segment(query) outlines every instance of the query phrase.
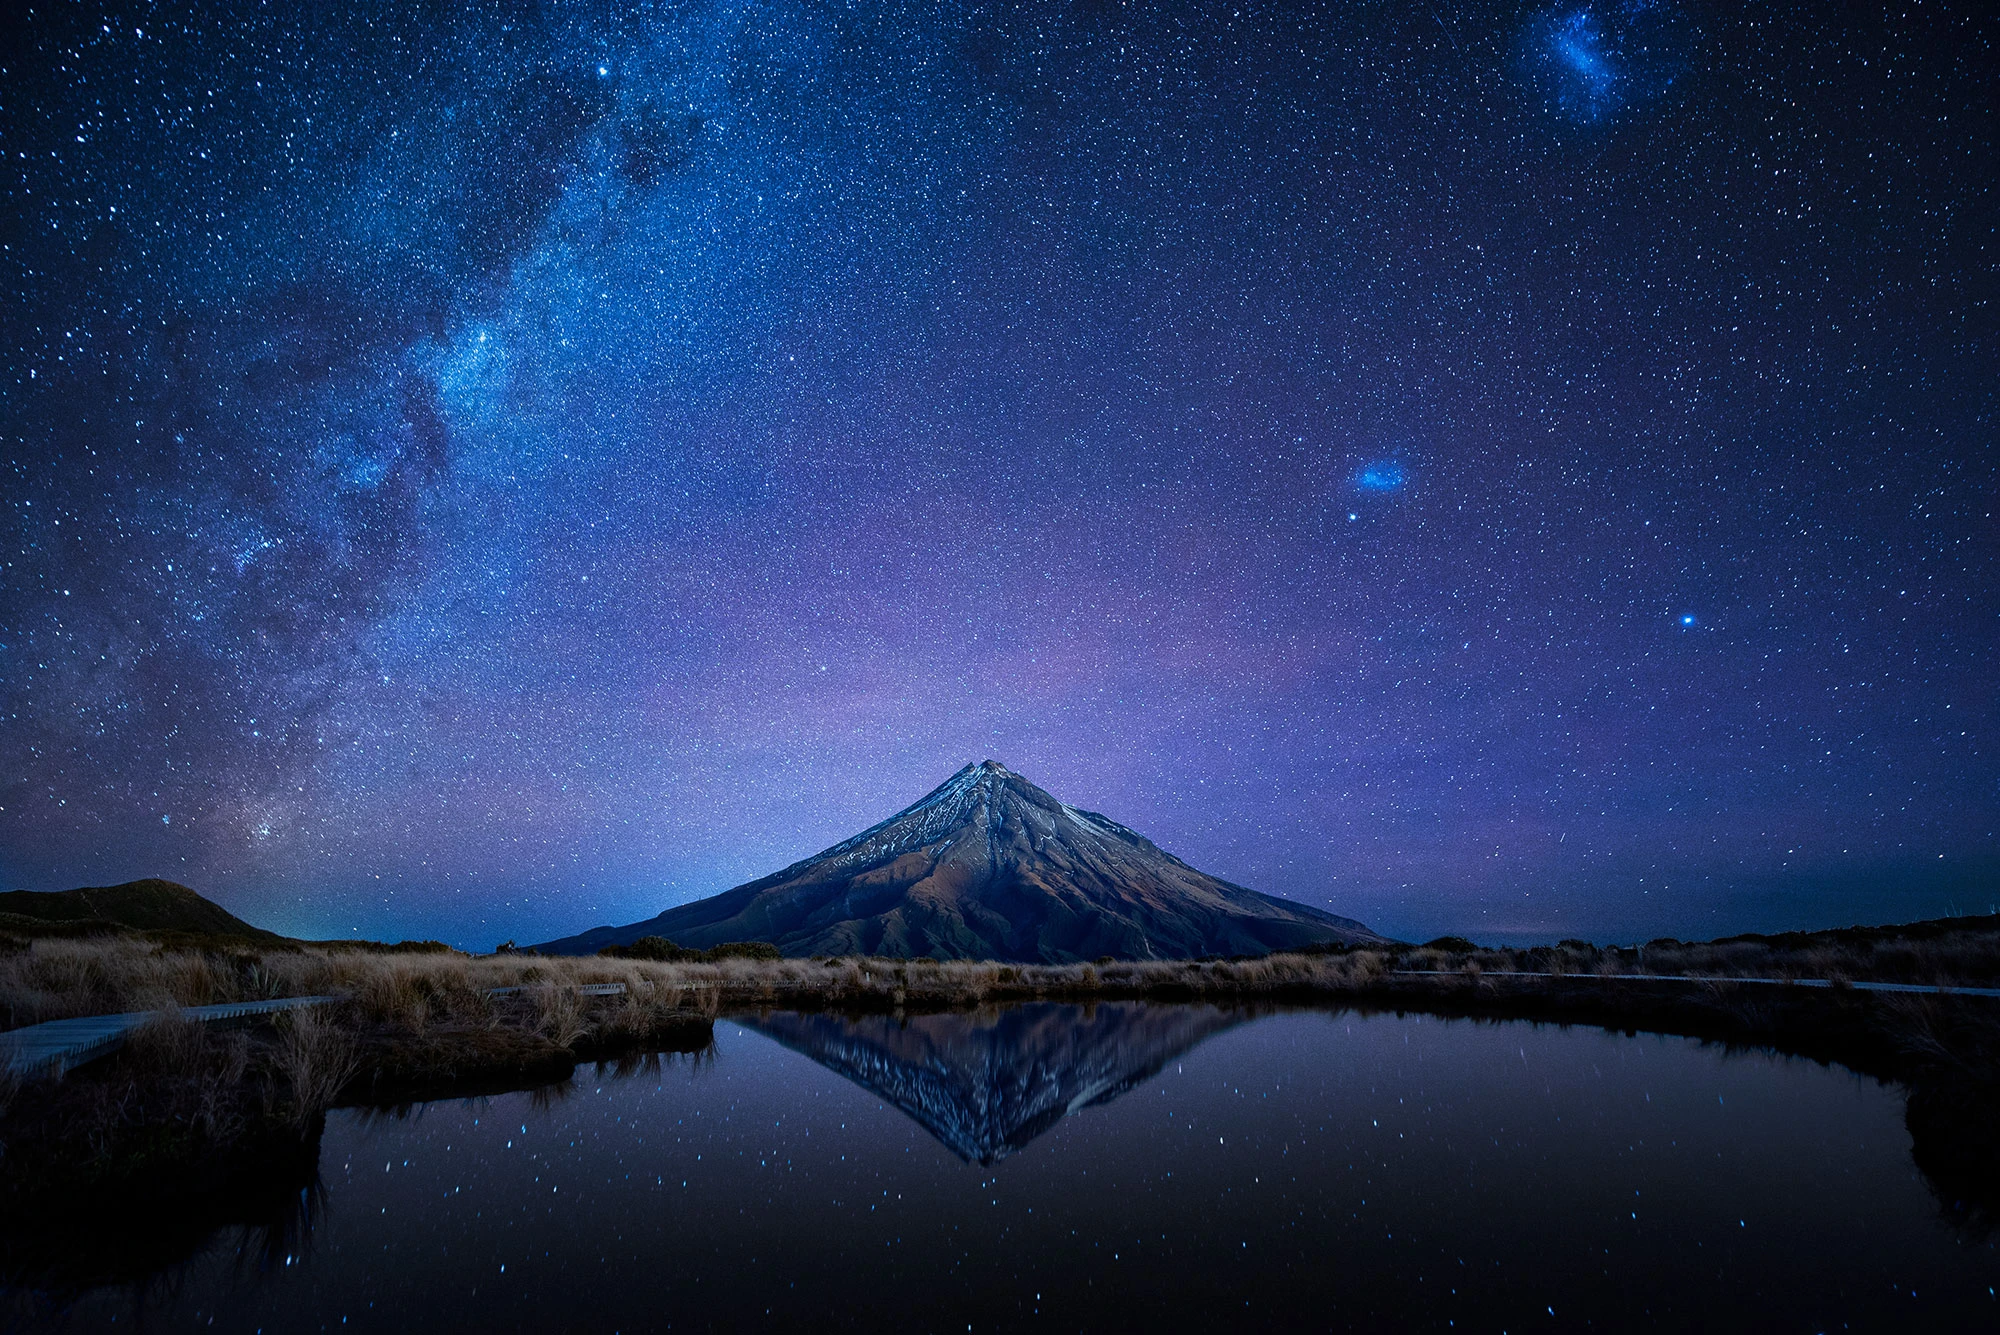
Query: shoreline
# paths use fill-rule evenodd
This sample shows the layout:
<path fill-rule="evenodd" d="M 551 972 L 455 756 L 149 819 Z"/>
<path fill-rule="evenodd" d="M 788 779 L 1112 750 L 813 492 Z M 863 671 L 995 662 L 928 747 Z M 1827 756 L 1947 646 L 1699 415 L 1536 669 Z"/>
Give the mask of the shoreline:
<path fill-rule="evenodd" d="M 1508 952 L 1433 947 L 1278 955 L 1252 959 L 1035 965 L 878 959 L 655 961 L 418 953 L 199 951 L 134 939 L 44 941 L 0 960 L 3 1014 L 83 1012 L 109 998 L 179 1004 L 260 1006 L 248 993 L 337 996 L 327 1003 L 205 1028 L 165 1013 L 134 1031 L 126 1049 L 50 1080 L 0 1076 L 0 1215 L 72 1222 L 82 1232 L 117 1202 L 207 1200 L 189 1218 L 229 1217 L 234 1199 L 266 1201 L 271 1173 L 290 1180 L 312 1163 L 328 1110 L 359 1107 L 396 1115 L 425 1102 L 564 1088 L 588 1064 L 630 1069 L 708 1052 L 716 1018 L 779 1011 L 863 1014 L 979 1013 L 1018 1004 L 1199 1003 L 1258 1013 L 1311 1008 L 1584 1026 L 1631 1034 L 1644 1031 L 1834 1063 L 1904 1090 L 1915 1156 L 1945 1208 L 1980 1228 L 2000 1219 L 2000 1137 L 1987 1110 L 2000 1105 L 2000 997 L 1902 988 L 1978 987 L 1994 942 L 1983 932 L 1965 950 L 1914 956 L 1893 950 L 1872 979 L 1817 950 L 1746 957 L 1742 947 L 1683 947 L 1676 963 L 1707 965 L 1715 972 L 1652 973 L 1675 955 L 1558 947 Z M 32 986 L 54 977 L 69 982 L 62 992 Z"/>
<path fill-rule="evenodd" d="M 1035 1001 L 1130 1001 L 1422 1006 L 1515 1012 L 1821 1052 L 1900 1080 L 1928 1062 L 2000 1075 L 2000 931 L 1985 920 L 1949 940 L 1912 942 L 1880 931 L 1865 951 L 1831 952 L 1819 938 L 1791 948 L 1767 939 L 1620 949 L 1572 943 L 1521 950 L 1484 949 L 1450 938 L 1421 947 L 1338 949 L 1234 959 L 1037 964 L 858 957 L 779 959 L 737 956 L 667 961 L 614 956 L 463 955 L 429 948 L 409 953 L 196 947 L 141 938 L 43 939 L 0 959 L 0 1073 L 0 1134 L 36 1089 L 61 1089 L 29 1068 L 58 1038 L 124 1025 L 115 1036 L 53 1066 L 85 1062 L 131 1035 L 205 1018 L 243 1017 L 216 1045 L 242 1048 L 233 1079 L 262 1078 L 265 1108 L 287 1105 L 293 1118 L 374 1092 L 408 1098 L 461 1081 L 544 1078 L 568 1063 L 617 1056 L 657 1039 L 663 1050 L 685 1051 L 724 1010 L 933 1011 Z M 1953 1015 L 1951 1042 L 1923 1030 L 1937 1013 Z M 192 1052 L 204 1040 L 184 1034 L 176 1042 Z M 310 1000 L 311 1011 L 267 1014 Z M 87 1067 L 69 1081 L 93 1082 Z"/>
<path fill-rule="evenodd" d="M 730 961 L 723 978 L 657 980 L 683 997 L 707 983 L 700 1010 L 625 996 L 589 997 L 554 990 L 507 997 L 478 1026 L 441 1018 L 421 1028 L 382 1022 L 351 998 L 319 1024 L 287 1020 L 219 1033 L 163 1025 L 124 1052 L 58 1080 L 20 1088 L 0 1119 L 0 1217 L 20 1224 L 0 1227 L 0 1285 L 66 1294 L 156 1271 L 199 1253 L 230 1228 L 244 1245 L 283 1255 L 311 1230 L 319 1196 L 319 1147 L 329 1111 L 358 1108 L 363 1116 L 409 1117 L 425 1102 L 525 1093 L 558 1098 L 588 1069 L 628 1075 L 709 1052 L 715 1020 L 783 1010 L 858 1015 L 992 1014 L 1020 1004 L 1205 1004 L 1258 1016 L 1303 1010 L 1429 1016 L 1482 1023 L 1579 1025 L 1627 1035 L 1646 1032 L 1836 1064 L 1903 1091 L 1912 1156 L 1948 1221 L 1974 1238 L 2000 1225 L 2000 1137 L 1989 1111 L 2000 1104 L 2000 999 L 1572 975 L 1532 978 L 1485 974 L 1378 974 L 1337 988 L 1244 975 L 1241 965 L 1205 967 L 1201 986 L 1151 985 L 1023 975 L 981 995 L 935 985 L 961 969 L 882 970 L 903 985 L 844 998 L 800 970 Z M 93 1121 L 93 1111 L 136 1096 L 142 1106 L 119 1127 Z M 22 1136 L 24 1112 L 47 1100 L 35 1122 L 61 1122 L 63 1134 Z M 105 1247 L 106 1218 L 115 1220 L 113 1246 Z"/>

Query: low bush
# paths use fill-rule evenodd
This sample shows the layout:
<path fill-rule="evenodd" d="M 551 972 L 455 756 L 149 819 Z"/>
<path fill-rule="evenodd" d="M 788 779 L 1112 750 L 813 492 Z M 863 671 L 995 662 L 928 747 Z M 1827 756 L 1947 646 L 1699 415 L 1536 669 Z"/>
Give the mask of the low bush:
<path fill-rule="evenodd" d="M 613 945 L 602 948 L 598 953 L 601 957 L 659 962 L 674 962 L 695 961 L 703 958 L 703 952 L 683 947 L 663 936 L 647 935 L 625 945 Z"/>
<path fill-rule="evenodd" d="M 726 942 L 704 950 L 683 947 L 667 938 L 655 935 L 640 938 L 629 944 L 603 947 L 598 953 L 599 957 L 659 962 L 712 962 L 729 959 L 778 960 L 784 958 L 778 947 L 767 942 Z"/>
<path fill-rule="evenodd" d="M 728 942 L 720 944 L 703 953 L 703 958 L 710 961 L 733 959 L 776 961 L 784 958 L 778 947 L 770 943 L 754 942 Z"/>

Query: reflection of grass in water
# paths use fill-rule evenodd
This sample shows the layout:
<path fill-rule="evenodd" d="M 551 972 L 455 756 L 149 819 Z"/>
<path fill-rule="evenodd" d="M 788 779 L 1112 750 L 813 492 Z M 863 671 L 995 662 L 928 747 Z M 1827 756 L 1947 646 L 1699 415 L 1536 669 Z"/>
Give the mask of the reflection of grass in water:
<path fill-rule="evenodd" d="M 305 1139 L 239 1140 L 228 1156 L 206 1160 L 181 1172 L 57 1192 L 36 1201 L 31 1211 L 0 1205 L 0 1329 L 31 1328 L 29 1323 L 46 1324 L 91 1290 L 114 1286 L 156 1287 L 196 1257 L 220 1246 L 230 1266 L 245 1280 L 305 1254 L 324 1199 L 317 1168 L 318 1133 Z"/>
<path fill-rule="evenodd" d="M 626 1079 L 657 1079 L 676 1066 L 686 1065 L 692 1073 L 698 1073 L 715 1063 L 716 1049 L 712 1039 L 706 1045 L 686 1051 L 638 1051 L 622 1053 L 595 1063 L 595 1072 L 599 1078 Z"/>
<path fill-rule="evenodd" d="M 541 1113 L 568 1099 L 578 1086 L 573 1075 L 546 1083 L 529 1085 L 495 1082 L 491 1088 L 460 1086 L 435 1098 L 418 1100 L 407 1098 L 351 1104 L 348 1113 L 365 1126 L 420 1120 L 431 1107 L 443 1103 L 469 1103 L 484 1107 L 494 1096 L 527 1094 L 532 1109 Z M 693 1073 L 698 1073 L 714 1063 L 716 1049 L 711 1039 L 703 1046 L 682 1050 L 621 1052 L 594 1062 L 593 1074 L 598 1080 L 656 1078 L 683 1064 Z"/>
<path fill-rule="evenodd" d="M 273 1089 L 257 1087 L 259 1060 L 285 1064 L 302 1085 L 330 1088 L 341 1065 L 355 1059 L 354 1046 L 337 1026 L 303 1011 L 308 1024 L 269 1037 L 262 1054 L 248 1032 L 218 1033 L 173 1018 L 147 1025 L 120 1053 L 57 1084 L 29 1085 L 39 1115 L 8 1124 L 17 1139 L 0 1149 L 0 1329 L 48 1320 L 93 1288 L 152 1284 L 218 1245 L 244 1278 L 304 1255 L 325 1197 L 317 1169 L 322 1115 L 300 1121 Z M 713 1032 L 679 1051 L 618 1052 L 595 1063 L 598 1078 L 654 1078 L 682 1064 L 697 1072 L 714 1060 Z M 364 1125 L 421 1118 L 428 1104 L 408 1101 L 359 1105 L 354 1113 Z M 568 1076 L 526 1089 L 533 1110 L 543 1114 L 575 1092 Z M 518 1087 L 496 1079 L 488 1093 L 512 1092 Z"/>
<path fill-rule="evenodd" d="M 505 957 L 481 962 L 438 951 L 404 955 L 324 950 L 195 950 L 130 935 L 86 939 L 44 938 L 0 956 L 0 1012 L 16 1023 L 79 1014 L 159 1009 L 161 1015 L 135 1032 L 120 1052 L 55 1080 L 9 1081 L 0 1091 L 0 1216 L 10 1219 L 122 1211 L 128 1202 L 227 1197 L 236 1176 L 271 1177 L 259 1164 L 301 1155 L 310 1163 L 325 1109 L 341 1101 L 392 1102 L 559 1085 L 582 1058 L 615 1058 L 646 1050 L 695 1051 L 709 1047 L 720 995 L 710 981 L 648 974 L 645 964 Z M 316 993 L 345 994 L 347 1001 L 236 1028 L 203 1027 L 180 1018 L 178 1006 Z M 33 1270 L 34 1239 L 0 1230 L 0 1271 Z M 573 988 L 582 981 L 627 983 L 624 995 L 583 998 Z M 494 986 L 528 990 L 495 997 Z"/>

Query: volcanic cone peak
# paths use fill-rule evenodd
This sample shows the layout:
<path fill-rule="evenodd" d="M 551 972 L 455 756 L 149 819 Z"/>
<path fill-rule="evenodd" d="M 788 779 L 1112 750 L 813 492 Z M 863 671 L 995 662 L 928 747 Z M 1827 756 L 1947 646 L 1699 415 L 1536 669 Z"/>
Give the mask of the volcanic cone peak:
<path fill-rule="evenodd" d="M 1001 839 L 1010 824 L 1030 835 L 1033 844 L 1062 839 L 1118 840 L 1160 853 L 1147 839 L 1105 817 L 1068 806 L 997 761 L 989 759 L 966 766 L 918 802 L 877 825 L 796 866 L 829 860 L 836 866 L 858 865 L 918 849 L 956 847 L 969 835 L 983 836 L 989 861 L 996 867 L 1002 855 Z"/>
<path fill-rule="evenodd" d="M 1194 869 L 1116 821 L 1066 804 L 994 760 L 967 765 L 918 802 L 845 841 L 757 881 L 627 927 L 601 928 L 542 946 L 551 953 L 582 953 L 656 934 L 697 948 L 746 939 L 768 941 L 793 956 L 865 954 L 1065 962 L 1110 955 L 1125 958 L 1183 958 L 1212 954 L 1252 954 L 1317 943 L 1383 940 L 1359 922 L 1237 886 Z"/>

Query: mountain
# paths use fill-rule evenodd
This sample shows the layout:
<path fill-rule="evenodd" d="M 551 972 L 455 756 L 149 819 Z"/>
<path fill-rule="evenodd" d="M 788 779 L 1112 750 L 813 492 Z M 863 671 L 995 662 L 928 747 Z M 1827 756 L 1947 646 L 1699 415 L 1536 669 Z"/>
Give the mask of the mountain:
<path fill-rule="evenodd" d="M 734 1017 L 734 1022 L 762 1033 L 878 1095 L 904 1112 L 963 1160 L 989 1165 L 1019 1150 L 1074 1110 L 1107 1103 L 1155 1075 L 1164 1065 L 1214 1033 L 1243 1022 L 1247 1015 L 1199 1005 L 1154 1006 L 1116 1002 L 1087 1006 L 1034 1002 L 994 1012 L 848 1017 L 820 1013 L 774 1012 Z"/>
<path fill-rule="evenodd" d="M 143 931 L 177 931 L 203 935 L 231 936 L 264 941 L 282 940 L 275 934 L 248 924 L 186 886 L 155 877 L 111 886 L 52 892 L 19 891 L 0 893 L 0 925 L 9 924 L 29 930 L 48 925 L 99 922 Z"/>
<path fill-rule="evenodd" d="M 706 947 L 730 941 L 767 941 L 791 956 L 862 954 L 1066 963 L 1100 957 L 1173 958 L 1260 953 L 1315 944 L 1385 941 L 1359 922 L 1241 887 L 1198 871 L 1106 817 L 1068 805 L 992 760 L 966 767 L 916 804 L 846 841 L 764 878 L 628 926 L 599 928 L 535 947 L 551 954 L 585 954 L 647 936 L 664 936 L 683 946 Z"/>

